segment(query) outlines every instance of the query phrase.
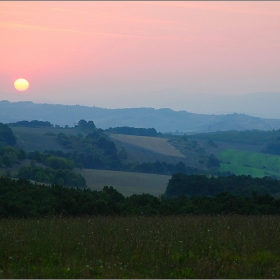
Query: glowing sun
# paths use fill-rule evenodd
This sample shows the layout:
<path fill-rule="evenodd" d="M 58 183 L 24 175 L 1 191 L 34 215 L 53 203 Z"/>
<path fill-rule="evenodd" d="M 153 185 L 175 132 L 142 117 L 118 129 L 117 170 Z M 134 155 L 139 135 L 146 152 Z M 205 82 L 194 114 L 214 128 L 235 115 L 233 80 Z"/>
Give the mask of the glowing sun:
<path fill-rule="evenodd" d="M 14 87 L 19 91 L 23 91 L 27 90 L 28 86 L 29 88 L 29 83 L 26 79 L 20 78 L 21 79 L 17 79 L 14 83 Z"/>

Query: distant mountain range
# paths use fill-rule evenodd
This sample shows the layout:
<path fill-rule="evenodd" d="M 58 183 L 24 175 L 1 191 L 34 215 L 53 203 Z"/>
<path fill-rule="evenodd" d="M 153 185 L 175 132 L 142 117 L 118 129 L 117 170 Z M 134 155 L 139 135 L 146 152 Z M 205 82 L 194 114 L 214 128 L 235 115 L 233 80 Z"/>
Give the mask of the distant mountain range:
<path fill-rule="evenodd" d="M 5 100 L 0 102 L 0 122 L 9 123 L 24 120 L 30 121 L 35 120 L 48 121 L 56 125 L 64 126 L 67 125 L 71 127 L 81 119 L 87 120 L 92 120 L 98 128 L 106 129 L 110 127 L 125 126 L 148 128 L 154 128 L 160 132 L 208 132 L 232 130 L 251 130 L 255 129 L 264 130 L 280 129 L 280 119 L 264 119 L 243 114 L 236 114 L 238 113 L 219 115 L 211 115 L 190 113 L 186 111 L 174 111 L 168 108 L 159 109 L 149 108 L 137 108 L 109 109 L 76 105 L 42 104 L 37 104 L 29 101 L 19 102 L 10 102 Z"/>

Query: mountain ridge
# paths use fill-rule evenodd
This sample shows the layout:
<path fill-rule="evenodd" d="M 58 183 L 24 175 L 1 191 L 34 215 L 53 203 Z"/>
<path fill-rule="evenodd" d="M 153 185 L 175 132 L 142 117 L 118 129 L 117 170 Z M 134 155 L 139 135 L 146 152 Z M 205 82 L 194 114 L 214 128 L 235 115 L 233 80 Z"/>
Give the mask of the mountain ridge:
<path fill-rule="evenodd" d="M 127 126 L 147 128 L 153 127 L 160 132 L 173 132 L 177 131 L 194 133 L 199 132 L 209 132 L 231 130 L 251 130 L 255 129 L 264 130 L 280 129 L 280 119 L 266 119 L 238 113 L 217 115 L 211 114 L 205 114 L 191 113 L 183 110 L 175 111 L 169 108 L 164 108 L 156 109 L 151 107 L 110 109 L 97 107 L 93 106 L 75 105 L 49 104 L 45 103 L 34 103 L 30 101 L 11 102 L 6 100 L 0 101 L 0 122 L 8 123 L 25 120 L 29 121 L 34 120 L 49 121 L 53 124 L 63 126 L 67 125 L 71 127 L 81 119 L 91 120 L 99 127 L 103 129 L 119 126 Z"/>

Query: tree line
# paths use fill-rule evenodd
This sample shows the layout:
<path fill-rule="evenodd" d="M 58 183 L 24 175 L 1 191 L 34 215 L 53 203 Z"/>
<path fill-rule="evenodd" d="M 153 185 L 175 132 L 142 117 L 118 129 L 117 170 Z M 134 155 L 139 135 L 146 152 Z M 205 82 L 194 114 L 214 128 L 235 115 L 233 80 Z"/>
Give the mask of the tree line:
<path fill-rule="evenodd" d="M 189 197 L 183 195 L 168 199 L 163 196 L 158 197 L 148 194 L 136 194 L 126 197 L 124 196 L 111 186 L 104 186 L 101 191 L 87 189 L 71 188 L 67 188 L 57 184 L 49 186 L 34 184 L 25 179 L 13 180 L 9 178 L 0 177 L 0 218 L 25 218 L 61 216 L 69 217 L 93 215 L 116 216 L 138 215 L 140 216 L 163 215 L 181 215 L 192 214 L 196 215 L 207 214 L 213 215 L 220 214 L 258 215 L 275 214 L 280 214 L 280 200 L 273 197 L 268 194 L 258 194 L 254 192 L 249 196 L 237 196 L 227 192 L 222 192 L 213 197 L 202 196 L 198 197 L 193 196 Z"/>
<path fill-rule="evenodd" d="M 24 121 L 19 121 L 11 123 L 6 124 L 11 127 L 30 127 L 34 128 L 45 127 L 53 127 L 54 125 L 47 121 L 42 121 L 34 120 L 30 121 L 22 120 Z"/>
<path fill-rule="evenodd" d="M 266 131 L 260 130 L 254 129 L 256 130 L 247 130 L 239 131 L 235 130 L 225 131 L 221 131 L 206 133 L 199 133 L 187 136 L 190 139 L 213 140 L 211 141 L 222 141 L 234 143 L 253 144 L 259 145 L 264 144 L 275 139 L 280 136 L 280 129 L 278 130 L 270 130 Z M 177 136 L 178 139 L 186 137 L 186 136 Z"/>
<path fill-rule="evenodd" d="M 237 175 L 220 176 L 216 177 L 203 175 L 193 174 L 188 175 L 180 173 L 175 173 L 170 179 L 165 192 L 164 195 L 167 198 L 177 197 L 182 195 L 190 197 L 193 196 L 214 196 L 222 192 L 228 192 L 234 195 L 241 196 L 249 196 L 255 192 L 262 195 L 266 194 L 273 195 L 280 194 L 280 181 L 269 177 L 258 178 L 254 178 L 249 175 L 243 175 L 235 176 Z"/>
<path fill-rule="evenodd" d="M 152 128 L 139 128 L 124 126 L 120 127 L 116 127 L 107 129 L 104 131 L 112 133 L 129 135 L 144 136 L 157 137 L 158 135 L 156 129 Z"/>

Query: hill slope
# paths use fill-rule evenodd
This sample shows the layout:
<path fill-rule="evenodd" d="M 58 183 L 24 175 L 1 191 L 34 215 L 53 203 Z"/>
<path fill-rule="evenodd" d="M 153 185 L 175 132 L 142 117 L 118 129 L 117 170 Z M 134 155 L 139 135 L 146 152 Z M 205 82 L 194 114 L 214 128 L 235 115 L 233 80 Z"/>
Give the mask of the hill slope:
<path fill-rule="evenodd" d="M 141 136 L 129 135 L 115 134 L 111 134 L 110 137 L 114 140 L 118 140 L 122 142 L 134 145 L 151 151 L 157 153 L 169 156 L 178 157 L 185 157 L 181 152 L 174 147 L 168 143 L 167 144 L 168 139 L 157 138 L 155 137 Z"/>

